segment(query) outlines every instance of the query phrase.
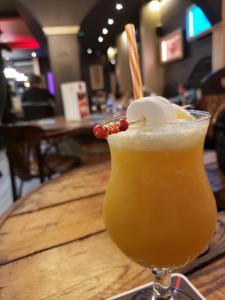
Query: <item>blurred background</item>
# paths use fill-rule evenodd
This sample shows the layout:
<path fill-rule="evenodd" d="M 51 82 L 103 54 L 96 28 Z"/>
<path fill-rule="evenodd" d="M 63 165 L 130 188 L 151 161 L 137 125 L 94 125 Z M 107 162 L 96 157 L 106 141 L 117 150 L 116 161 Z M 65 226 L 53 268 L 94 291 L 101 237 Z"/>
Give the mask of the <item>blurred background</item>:
<path fill-rule="evenodd" d="M 9 171 L 13 168 L 12 158 L 8 169 L 9 151 L 5 152 L 7 145 L 6 128 L 10 124 L 19 125 L 46 118 L 46 122 L 37 124 L 53 124 L 58 116 L 65 117 L 66 122 L 72 122 L 86 120 L 90 125 L 106 116 L 124 113 L 128 105 L 133 98 L 126 37 L 123 26 L 128 23 L 135 24 L 145 96 L 152 95 L 160 95 L 179 105 L 190 105 L 190 107 L 209 111 L 213 116 L 206 142 L 206 149 L 215 149 L 218 157 L 220 169 L 224 169 L 224 158 L 225 144 L 222 132 L 224 120 L 222 112 L 225 102 L 225 0 L 190 1 L 168 0 L 131 0 L 47 0 L 43 1 L 27 0 L 0 0 L 0 122 L 5 126 L 0 133 L 1 140 L 0 169 L 2 174 L 0 195 L 9 202 L 12 197 L 10 190 L 10 176 L 20 176 Z M 104 147 L 99 144 L 89 152 L 92 139 L 89 132 L 89 138 L 77 136 L 60 143 L 61 155 L 68 156 L 75 152 L 83 164 L 97 162 L 90 159 L 97 153 L 102 155 Z M 220 128 L 219 139 L 216 138 L 215 128 Z M 9 204 L 3 204 L 3 210 Z M 215 125 L 219 119 L 219 127 Z M 86 161 L 82 159 L 86 154 Z"/>
<path fill-rule="evenodd" d="M 48 0 L 39 2 L 30 0 L 10 1 L 0 0 L 0 16 L 1 70 L 9 82 L 14 111 L 20 109 L 19 98 L 30 85 L 29 77 L 32 73 L 41 76 L 44 83 L 56 100 L 57 114 L 63 114 L 61 87 L 62 83 L 82 80 L 86 82 L 90 107 L 94 112 L 98 105 L 104 109 L 110 94 L 117 99 L 123 96 L 132 97 L 132 90 L 127 50 L 126 37 L 123 32 L 125 24 L 130 22 L 135 24 L 141 63 L 144 85 L 146 92 L 158 94 L 167 97 L 174 97 L 178 95 L 178 86 L 183 85 L 196 89 L 200 88 L 202 80 L 212 72 L 224 68 L 224 63 L 222 1 L 180 1 L 176 0 L 148 1 L 135 0 L 131 1 L 99 0 L 81 1 L 77 0 L 55 1 Z"/>

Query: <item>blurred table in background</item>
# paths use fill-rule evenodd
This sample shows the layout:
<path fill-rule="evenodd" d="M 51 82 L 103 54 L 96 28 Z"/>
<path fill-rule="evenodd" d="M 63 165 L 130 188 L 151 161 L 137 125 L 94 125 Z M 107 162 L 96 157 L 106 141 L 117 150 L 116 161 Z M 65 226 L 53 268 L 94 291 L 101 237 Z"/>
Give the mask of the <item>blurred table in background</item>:
<path fill-rule="evenodd" d="M 112 115 L 104 114 L 94 114 L 90 116 L 90 117 L 82 119 L 78 121 L 67 121 L 64 117 L 60 116 L 58 117 L 45 119 L 30 121 L 29 124 L 35 125 L 40 127 L 44 130 L 46 131 L 46 136 L 49 136 L 66 135 L 84 133 L 92 133 L 92 130 L 95 125 L 103 120 L 112 118 Z"/>
<path fill-rule="evenodd" d="M 80 157 L 83 164 L 97 163 L 109 159 L 109 151 L 106 140 L 97 140 L 93 134 L 93 127 L 97 124 L 106 120 L 111 120 L 114 116 L 113 114 L 93 114 L 88 117 L 79 121 L 74 121 L 70 122 L 66 121 L 64 117 L 58 117 L 52 118 L 19 123 L 20 124 L 27 124 L 37 126 L 44 130 L 45 134 L 43 137 L 43 140 L 53 140 L 60 139 L 64 140 L 60 144 L 61 151 L 66 155 L 75 155 Z"/>
<path fill-rule="evenodd" d="M 12 187 L 13 197 L 14 201 L 22 195 L 23 183 L 31 180 L 35 178 L 39 178 L 40 182 L 51 179 L 51 176 L 63 174 L 70 169 L 75 168 L 81 165 L 85 165 L 105 161 L 109 159 L 109 151 L 106 140 L 97 140 L 93 134 L 93 126 L 101 120 L 110 116 L 96 114 L 84 119 L 74 122 L 68 122 L 62 117 L 51 118 L 25 122 L 18 122 L 14 124 L 8 124 L 0 126 L 0 134 L 4 139 L 9 165 Z M 20 181 L 18 186 L 17 181 L 19 177 Z"/>

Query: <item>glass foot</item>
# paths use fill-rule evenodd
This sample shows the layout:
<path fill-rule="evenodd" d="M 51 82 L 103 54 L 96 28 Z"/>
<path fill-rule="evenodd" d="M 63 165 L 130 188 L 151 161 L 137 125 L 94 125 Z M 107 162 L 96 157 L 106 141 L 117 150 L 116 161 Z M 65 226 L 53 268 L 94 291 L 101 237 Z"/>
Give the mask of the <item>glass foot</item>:
<path fill-rule="evenodd" d="M 172 297 L 166 299 L 162 298 L 157 299 L 153 296 L 152 289 L 147 289 L 140 292 L 138 292 L 130 298 L 119 298 L 117 299 L 130 300 L 193 300 L 202 299 L 200 298 L 194 298 L 190 296 L 179 290 L 173 290 Z"/>
<path fill-rule="evenodd" d="M 184 275 L 175 273 L 177 274 L 172 274 L 171 278 L 172 294 L 172 298 L 166 299 L 158 299 L 154 298 L 152 293 L 153 291 L 152 287 L 152 283 L 146 285 L 116 296 L 108 299 L 109 300 L 207 300 L 200 293 Z"/>

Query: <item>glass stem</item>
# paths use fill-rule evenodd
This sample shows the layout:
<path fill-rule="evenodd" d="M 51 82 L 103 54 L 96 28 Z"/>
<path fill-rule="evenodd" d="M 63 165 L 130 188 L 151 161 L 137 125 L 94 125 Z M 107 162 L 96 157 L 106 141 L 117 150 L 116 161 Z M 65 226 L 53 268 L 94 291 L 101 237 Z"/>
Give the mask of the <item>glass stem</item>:
<path fill-rule="evenodd" d="M 162 300 L 167 299 L 165 300 L 174 299 L 172 298 L 171 279 L 171 271 L 168 269 L 159 269 L 155 268 L 152 270 L 153 276 L 154 274 L 153 291 L 153 296 L 152 300 Z"/>

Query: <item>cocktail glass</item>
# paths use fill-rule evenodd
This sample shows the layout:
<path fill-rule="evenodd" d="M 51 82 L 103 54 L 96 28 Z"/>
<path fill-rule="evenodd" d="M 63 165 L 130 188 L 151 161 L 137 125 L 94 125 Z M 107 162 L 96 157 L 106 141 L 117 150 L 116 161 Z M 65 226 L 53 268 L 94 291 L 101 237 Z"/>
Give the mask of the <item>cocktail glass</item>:
<path fill-rule="evenodd" d="M 111 174 L 104 203 L 104 219 L 106 227 L 112 239 L 122 252 L 137 263 L 151 269 L 154 275 L 153 289 L 146 299 L 183 299 L 173 295 L 170 286 L 170 277 L 171 271 L 187 264 L 195 259 L 207 246 L 214 233 L 216 221 L 216 203 L 204 168 L 203 157 L 203 148 L 205 137 L 209 123 L 210 116 L 207 112 L 191 111 L 196 120 L 153 126 L 131 126 L 128 131 L 112 135 L 108 137 L 111 154 Z"/>

